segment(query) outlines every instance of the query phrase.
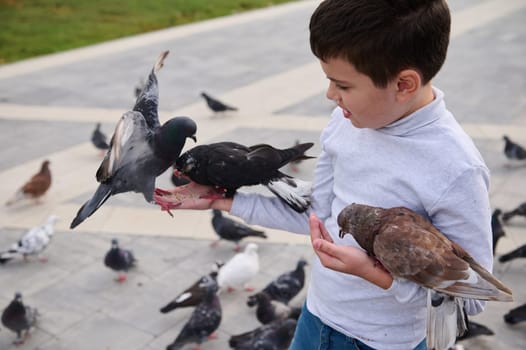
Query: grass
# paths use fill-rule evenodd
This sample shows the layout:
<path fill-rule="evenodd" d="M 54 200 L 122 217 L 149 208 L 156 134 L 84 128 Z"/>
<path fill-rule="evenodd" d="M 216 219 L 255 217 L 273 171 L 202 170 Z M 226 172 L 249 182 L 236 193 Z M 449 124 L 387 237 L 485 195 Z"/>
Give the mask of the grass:
<path fill-rule="evenodd" d="M 80 47 L 113 39 L 203 20 L 282 3 L 289 2 L 294 0 L 141 0 L 0 0 L 0 64 L 8 63 L 32 57 Z"/>

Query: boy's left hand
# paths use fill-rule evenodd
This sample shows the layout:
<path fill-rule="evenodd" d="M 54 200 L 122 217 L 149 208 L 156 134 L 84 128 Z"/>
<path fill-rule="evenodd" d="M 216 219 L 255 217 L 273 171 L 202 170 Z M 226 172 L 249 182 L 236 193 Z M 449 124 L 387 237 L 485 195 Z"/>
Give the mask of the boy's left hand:
<path fill-rule="evenodd" d="M 315 252 L 319 258 L 323 266 L 336 271 L 355 275 L 365 279 L 385 289 L 389 288 L 392 282 L 392 278 L 389 273 L 379 266 L 375 260 L 367 255 L 365 251 L 357 247 L 351 246 L 343 246 L 334 244 L 333 240 L 321 221 L 317 218 L 315 214 L 311 214 L 309 218 L 311 243 Z"/>

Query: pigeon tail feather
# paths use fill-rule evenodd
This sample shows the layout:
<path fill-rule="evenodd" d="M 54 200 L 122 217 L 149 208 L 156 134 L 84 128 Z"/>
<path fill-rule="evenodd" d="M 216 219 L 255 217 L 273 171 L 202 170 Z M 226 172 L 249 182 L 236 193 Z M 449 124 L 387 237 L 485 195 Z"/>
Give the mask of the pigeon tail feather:
<path fill-rule="evenodd" d="M 273 193 L 284 201 L 293 209 L 297 212 L 301 213 L 305 212 L 310 205 L 311 186 L 310 182 L 307 182 L 297 179 L 285 176 L 280 178 L 269 181 L 265 186 Z"/>
<path fill-rule="evenodd" d="M 426 334 L 427 348 L 430 350 L 447 350 L 453 347 L 458 334 L 463 334 L 467 326 L 464 320 L 464 313 L 460 299 L 437 293 L 429 288 L 427 302 L 427 325 Z"/>
<path fill-rule="evenodd" d="M 97 209 L 101 207 L 112 194 L 112 186 L 104 184 L 100 184 L 92 198 L 85 203 L 79 210 L 76 216 L 73 220 L 70 225 L 70 229 L 73 229 L 94 213 Z"/>

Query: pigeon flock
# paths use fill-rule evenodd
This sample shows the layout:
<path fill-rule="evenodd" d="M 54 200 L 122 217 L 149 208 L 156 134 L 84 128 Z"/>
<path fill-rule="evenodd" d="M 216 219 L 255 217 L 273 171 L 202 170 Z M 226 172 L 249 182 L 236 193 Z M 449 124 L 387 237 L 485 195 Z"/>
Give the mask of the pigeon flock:
<path fill-rule="evenodd" d="M 134 88 L 135 100 L 132 108 L 119 118 L 111 139 L 103 132 L 101 123 L 97 122 L 90 138 L 93 147 L 104 156 L 94 175 L 99 186 L 73 217 L 69 229 L 74 229 L 95 213 L 110 197 L 127 192 L 140 192 L 148 203 L 156 204 L 167 195 L 172 200 L 173 193 L 154 188 L 156 179 L 168 169 L 172 169 L 171 180 L 174 186 L 185 186 L 192 182 L 214 185 L 214 191 L 209 193 L 191 193 L 178 199 L 231 196 L 242 186 L 263 185 L 297 211 L 304 212 L 310 204 L 310 183 L 286 175 L 279 170 L 291 162 L 297 168 L 300 161 L 313 158 L 304 154 L 314 143 L 296 143 L 290 148 L 280 149 L 267 144 L 248 146 L 226 141 L 213 144 L 196 146 L 181 154 L 187 138 L 196 142 L 197 125 L 191 118 L 183 116 L 173 117 L 161 125 L 158 114 L 159 98 L 158 76 L 169 52 L 164 50 L 159 56 L 146 79 Z M 245 292 L 255 291 L 251 285 L 261 273 L 257 244 L 251 240 L 267 239 L 266 233 L 225 215 L 220 211 L 212 210 L 211 227 L 219 238 L 210 245 L 217 247 L 220 239 L 234 244 L 235 253 L 225 262 L 215 261 L 212 270 L 159 308 L 159 317 L 180 308 L 194 309 L 172 342 L 165 349 L 181 349 L 191 345 L 197 346 L 214 338 L 223 318 L 222 295 L 245 299 Z M 298 300 L 295 306 L 289 305 L 290 300 L 298 295 L 305 285 L 305 259 L 300 259 L 297 268 L 279 275 L 260 292 L 249 297 L 257 307 L 247 302 L 246 311 L 263 326 L 241 335 L 233 335 L 230 341 L 235 349 L 267 349 L 286 350 L 291 340 L 303 300 Z M 0 267 L 6 269 L 10 267 L 19 268 L 32 262 L 32 256 L 42 262 L 47 262 L 44 252 L 53 240 L 54 227 L 59 217 L 51 214 L 44 223 L 25 232 L 17 241 L 0 248 Z M 44 306 L 44 316 L 38 312 L 29 294 L 22 300 L 22 292 L 17 291 L 12 301 L 2 309 L 2 326 L 16 334 L 12 344 L 21 345 L 29 339 L 31 330 L 47 320 Z M 115 280 L 121 288 L 132 288 L 127 275 L 140 272 L 143 266 L 127 240 L 108 239 L 108 247 L 99 264 L 116 275 Z M 10 207 L 19 202 L 42 203 L 42 198 L 51 186 L 50 160 L 44 160 L 38 173 L 30 177 L 5 204 Z M 200 94 L 215 114 L 238 110 L 204 93 Z M 204 167 L 210 167 L 218 176 L 207 177 Z M 234 162 L 223 168 L 220 163 L 233 158 Z M 249 241 L 242 249 L 242 242 Z"/>
<path fill-rule="evenodd" d="M 310 183 L 283 173 L 285 167 L 297 175 L 301 161 L 313 158 L 306 153 L 314 144 L 297 140 L 288 148 L 277 148 L 268 144 L 245 145 L 230 141 L 196 145 L 182 152 L 188 138 L 196 142 L 197 124 L 191 118 L 184 116 L 173 117 L 161 125 L 158 114 L 159 98 L 158 75 L 169 52 L 164 50 L 160 55 L 146 79 L 136 86 L 134 92 L 136 98 L 132 109 L 122 114 L 109 141 L 98 122 L 91 136 L 91 143 L 104 157 L 95 175 L 98 187 L 89 200 L 82 205 L 71 222 L 70 229 L 75 228 L 92 215 L 112 196 L 127 192 L 140 192 L 148 203 L 159 205 L 162 210 L 170 210 L 189 198 L 230 198 L 241 187 L 262 185 L 297 212 L 304 213 L 310 205 Z M 486 326 L 470 320 L 460 305 L 459 298 L 504 301 L 512 301 L 512 291 L 477 263 L 467 252 L 444 236 L 426 220 L 405 208 L 386 209 L 353 204 L 344 209 L 339 215 L 340 235 L 350 234 L 395 277 L 411 280 L 428 289 L 428 339 L 439 348 L 453 348 L 455 342 L 483 335 L 491 337 L 495 333 Z M 261 272 L 258 242 L 267 238 L 267 233 L 226 216 L 220 210 L 211 210 L 211 226 L 218 239 L 210 244 L 216 248 L 221 240 L 234 243 L 234 252 L 226 262 L 215 262 L 210 272 L 200 277 L 191 285 L 174 293 L 174 299 L 159 302 L 159 317 L 180 317 L 180 307 L 193 309 L 182 322 L 182 327 L 171 344 L 166 344 L 166 350 L 185 349 L 191 344 L 197 346 L 214 339 L 228 310 L 222 303 L 223 297 L 246 298 L 246 308 L 261 325 L 230 337 L 227 344 L 233 349 L 259 349 L 288 350 L 301 310 L 302 300 L 297 300 L 305 286 L 307 261 L 300 257 L 295 267 L 276 276 L 258 292 L 252 285 Z M 20 264 L 30 263 L 32 255 L 42 262 L 48 261 L 42 254 L 52 241 L 57 215 L 50 215 L 44 223 L 29 230 L 9 246 L 0 247 L 0 268 L 8 268 L 21 258 Z M 27 341 L 31 330 L 43 321 L 41 315 L 29 298 L 29 306 L 22 298 L 22 293 L 17 290 L 11 302 L 3 308 L 1 321 L 4 328 L 15 333 L 13 344 L 20 345 Z M 387 248 L 389 240 L 405 241 L 396 233 L 418 232 L 421 239 L 405 240 L 407 249 L 417 248 L 431 251 L 426 245 L 432 243 L 439 252 L 430 269 L 444 271 L 447 276 L 457 276 L 447 284 L 440 278 L 429 278 L 429 272 L 410 265 L 403 254 L 394 254 Z M 114 238 L 107 241 L 110 246 L 100 264 L 117 274 L 115 287 L 129 288 L 128 275 L 141 266 L 133 251 Z M 39 171 L 20 187 L 6 203 L 6 207 L 25 201 L 40 202 L 51 186 L 50 160 L 44 160 Z M 496 208 L 492 214 L 493 254 L 500 240 L 506 236 L 505 226 L 511 222 L 526 219 L 526 201 L 507 211 Z M 526 149 L 506 136 L 504 156 L 515 163 L 526 162 Z M 172 170 L 171 179 L 173 186 L 188 189 L 188 194 L 155 188 L 155 180 L 168 169 Z M 509 310 L 503 317 L 504 322 L 513 325 L 526 321 L 526 303 Z M 202 91 L 201 95 L 215 115 L 237 110 Z M 526 257 L 526 244 L 499 256 L 498 261 L 504 264 Z M 453 333 L 440 340 L 436 328 L 452 322 Z M 200 193 L 192 192 L 192 183 L 214 187 L 214 192 Z M 382 217 L 373 224 L 369 220 Z M 444 310 L 452 314 L 444 316 Z M 463 331 L 457 335 L 457 327 Z"/>

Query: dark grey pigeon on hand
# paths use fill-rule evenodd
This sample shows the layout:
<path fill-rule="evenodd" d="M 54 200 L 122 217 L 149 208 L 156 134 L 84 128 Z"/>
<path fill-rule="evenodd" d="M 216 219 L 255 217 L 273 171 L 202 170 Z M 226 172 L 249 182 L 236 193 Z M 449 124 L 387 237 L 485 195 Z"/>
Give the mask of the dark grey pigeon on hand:
<path fill-rule="evenodd" d="M 213 209 L 213 213 L 212 224 L 214 230 L 220 238 L 219 240 L 213 242 L 212 245 L 216 246 L 221 239 L 233 242 L 236 244 L 235 251 L 240 251 L 240 247 L 239 242 L 243 239 L 248 237 L 252 237 L 267 238 L 266 234 L 262 231 L 256 230 L 242 223 L 229 218 L 224 216 L 220 210 Z"/>
<path fill-rule="evenodd" d="M 526 304 L 524 304 L 511 310 L 503 316 L 506 323 L 511 324 L 515 324 L 526 321 Z"/>
<path fill-rule="evenodd" d="M 237 111 L 237 108 L 230 106 L 227 105 L 213 97 L 202 91 L 201 95 L 205 100 L 207 104 L 208 107 L 215 113 L 230 111 Z"/>
<path fill-rule="evenodd" d="M 135 267 L 136 260 L 133 254 L 130 250 L 124 249 L 119 247 L 118 239 L 112 239 L 111 244 L 110 250 L 106 253 L 104 261 L 104 265 L 109 268 L 117 272 L 118 274 L 116 281 L 120 283 L 127 281 L 127 273 L 129 269 Z"/>
<path fill-rule="evenodd" d="M 305 280 L 305 272 L 304 268 L 307 263 L 304 259 L 300 259 L 297 264 L 294 270 L 283 273 L 269 283 L 262 291 L 269 296 L 271 300 L 275 300 L 287 304 L 299 293 L 304 286 Z M 252 306 L 257 305 L 254 294 L 248 297 L 247 305 Z"/>
<path fill-rule="evenodd" d="M 507 212 L 504 212 L 502 215 L 502 220 L 505 222 L 509 221 L 512 217 L 517 216 L 521 216 L 526 217 L 526 202 L 524 202 L 519 205 L 519 206 L 512 210 Z"/>
<path fill-rule="evenodd" d="M 245 186 L 262 185 L 266 187 L 293 209 L 298 212 L 304 212 L 310 205 L 311 184 L 289 176 L 278 170 L 293 160 L 306 156 L 303 153 L 312 147 L 314 143 L 305 143 L 286 149 L 279 149 L 266 144 L 259 144 L 248 147 L 234 142 L 219 142 L 210 144 L 196 146 L 182 154 L 176 161 L 177 170 L 194 182 L 215 189 L 217 193 L 207 198 L 215 198 L 232 197 L 238 188 Z M 165 210 L 177 207 L 181 203 L 175 195 L 177 190 L 182 188 L 177 188 L 171 192 L 165 191 L 155 198 L 156 202 Z"/>
<path fill-rule="evenodd" d="M 526 258 L 526 244 L 523 245 L 499 257 L 499 261 L 502 262 L 507 262 L 517 258 Z"/>
<path fill-rule="evenodd" d="M 162 67 L 168 51 L 162 53 L 151 72 L 145 87 L 140 94 L 132 111 L 126 112 L 117 124 L 110 144 L 110 148 L 96 173 L 96 179 L 100 184 L 93 195 L 79 210 L 72 222 L 70 228 L 76 227 L 103 205 L 110 196 L 131 191 L 143 194 L 146 201 L 152 204 L 156 177 L 162 174 L 173 164 L 180 154 L 187 138 L 195 139 L 196 125 L 194 121 L 187 117 L 177 117 L 170 119 L 161 126 L 159 122 L 158 111 L 158 87 L 156 72 Z"/>
<path fill-rule="evenodd" d="M 26 341 L 29 336 L 29 330 L 36 324 L 38 313 L 37 309 L 23 304 L 21 293 L 17 292 L 14 298 L 10 303 L 3 311 L 1 318 L 3 326 L 9 329 L 17 334 L 17 337 L 13 344 L 20 345 Z"/>
<path fill-rule="evenodd" d="M 499 240 L 506 235 L 501 222 L 500 216 L 502 215 L 502 211 L 499 209 L 495 209 L 492 214 L 491 221 L 492 235 L 493 255 L 495 255 L 496 247 Z"/>
<path fill-rule="evenodd" d="M 217 280 L 218 269 L 224 264 L 222 263 L 216 263 L 212 272 L 207 275 L 201 277 L 192 285 L 182 292 L 166 305 L 160 309 L 160 313 L 167 313 L 177 308 L 197 306 L 199 304 L 203 301 L 207 293 L 208 285 L 213 282 L 209 279 Z"/>
<path fill-rule="evenodd" d="M 526 149 L 520 145 L 514 142 L 508 137 L 504 134 L 503 138 L 505 142 L 504 153 L 507 158 L 511 160 L 525 160 L 526 158 Z"/>
<path fill-rule="evenodd" d="M 294 335 L 296 327 L 297 321 L 294 319 L 289 318 L 284 320 L 277 320 L 247 332 L 240 334 L 231 336 L 229 340 L 229 345 L 232 349 L 239 350 L 287 350 Z"/>
<path fill-rule="evenodd" d="M 204 283 L 203 287 L 206 291 L 203 301 L 195 308 L 188 321 L 183 327 L 181 331 L 173 343 L 167 346 L 166 350 L 173 350 L 182 349 L 186 344 L 195 343 L 201 345 L 205 340 L 215 338 L 215 331 L 218 329 L 221 322 L 222 312 L 220 301 L 217 295 L 218 285 L 214 279 L 207 279 Z"/>
<path fill-rule="evenodd" d="M 95 128 L 92 134 L 91 139 L 92 144 L 98 149 L 104 152 L 103 153 L 110 147 L 107 141 L 107 138 L 105 134 L 100 130 L 101 124 L 102 123 L 97 123 Z"/>

